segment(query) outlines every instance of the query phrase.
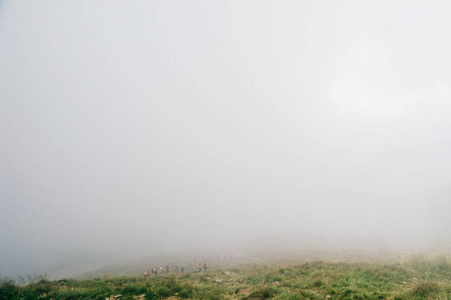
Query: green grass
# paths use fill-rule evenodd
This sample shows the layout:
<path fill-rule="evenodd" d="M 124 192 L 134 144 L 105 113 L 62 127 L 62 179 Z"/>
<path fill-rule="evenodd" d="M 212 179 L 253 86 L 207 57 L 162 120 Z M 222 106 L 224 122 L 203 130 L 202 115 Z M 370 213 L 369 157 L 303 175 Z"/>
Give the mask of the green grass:
<path fill-rule="evenodd" d="M 122 293 L 121 299 L 135 299 L 141 295 L 145 295 L 145 299 L 315 299 L 349 299 L 391 299 L 395 300 L 420 299 L 451 299 L 451 261 L 446 255 L 433 257 L 415 256 L 402 261 L 394 261 L 389 263 L 365 262 L 344 262 L 320 261 L 248 264 L 234 265 L 231 269 L 224 266 L 212 267 L 201 273 L 194 272 L 183 274 L 166 274 L 148 277 L 138 276 L 97 278 L 86 280 L 65 279 L 50 281 L 42 276 L 25 285 L 16 283 L 12 278 L 3 278 L 0 285 L 0 299 L 105 299 Z M 226 276 L 225 272 L 230 270 L 231 274 Z"/>

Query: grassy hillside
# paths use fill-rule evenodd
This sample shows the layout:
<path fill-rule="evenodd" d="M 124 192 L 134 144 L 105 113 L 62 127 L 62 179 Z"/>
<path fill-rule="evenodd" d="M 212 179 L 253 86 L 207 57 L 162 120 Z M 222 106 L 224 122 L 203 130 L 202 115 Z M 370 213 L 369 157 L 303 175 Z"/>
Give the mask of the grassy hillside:
<path fill-rule="evenodd" d="M 233 265 L 212 264 L 206 271 L 199 272 L 193 267 L 183 274 L 172 272 L 148 276 L 140 275 L 121 277 L 105 277 L 82 280 L 66 279 L 51 281 L 42 276 L 25 285 L 21 285 L 11 279 L 5 278 L 1 282 L 0 299 L 115 299 L 114 296 L 119 299 L 264 299 L 268 298 L 281 299 L 451 299 L 451 262 L 447 256 L 442 255 L 430 258 L 419 256 L 411 257 L 407 259 L 389 262 L 368 262 L 322 261 L 317 260 L 302 262 L 241 263 Z"/>

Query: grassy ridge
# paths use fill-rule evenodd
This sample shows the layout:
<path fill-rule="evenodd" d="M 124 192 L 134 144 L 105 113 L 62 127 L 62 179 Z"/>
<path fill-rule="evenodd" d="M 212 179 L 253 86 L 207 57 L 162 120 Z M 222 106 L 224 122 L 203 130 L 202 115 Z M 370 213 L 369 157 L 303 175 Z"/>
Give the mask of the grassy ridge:
<path fill-rule="evenodd" d="M 451 261 L 444 255 L 431 258 L 416 256 L 403 262 L 383 263 L 375 263 L 361 262 L 357 263 L 341 262 L 313 261 L 301 263 L 274 263 L 246 264 L 229 267 L 215 267 L 206 271 L 181 274 L 172 273 L 149 277 L 137 276 L 109 278 L 98 278 L 87 280 L 64 279 L 51 282 L 44 277 L 37 278 L 34 282 L 24 285 L 16 285 L 12 279 L 4 278 L 0 286 L 0 299 L 111 299 L 115 295 L 121 295 L 120 299 L 243 299 L 390 299 L 451 299 Z"/>

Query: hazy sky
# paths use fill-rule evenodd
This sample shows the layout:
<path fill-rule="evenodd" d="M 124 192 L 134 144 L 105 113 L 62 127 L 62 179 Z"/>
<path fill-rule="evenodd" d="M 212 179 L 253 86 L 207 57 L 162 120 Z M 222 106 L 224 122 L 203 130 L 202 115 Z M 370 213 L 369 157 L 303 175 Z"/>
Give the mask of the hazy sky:
<path fill-rule="evenodd" d="M 370 237 L 402 241 L 409 237 L 443 236 L 451 228 L 447 213 L 451 211 L 451 76 L 450 3 L 444 1 L 280 1 L 0 1 L 0 275 L 47 269 L 58 263 L 136 252 L 150 254 L 204 247 L 218 252 L 262 240 L 283 241 L 292 246 L 306 239 L 364 239 Z"/>

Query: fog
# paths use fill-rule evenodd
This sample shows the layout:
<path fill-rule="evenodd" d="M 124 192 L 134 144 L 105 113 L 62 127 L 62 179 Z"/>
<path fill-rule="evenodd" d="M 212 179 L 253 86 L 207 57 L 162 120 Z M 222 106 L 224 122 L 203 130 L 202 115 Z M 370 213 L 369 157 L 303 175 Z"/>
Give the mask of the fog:
<path fill-rule="evenodd" d="M 418 1 L 343 1 L 1 1 L 0 12 L 0 276 L 42 272 L 108 258 L 183 253 L 225 254 L 258 250 L 319 248 L 430 249 L 450 246 L 451 213 L 451 77 L 450 4 L 444 0 L 426 3 Z"/>

